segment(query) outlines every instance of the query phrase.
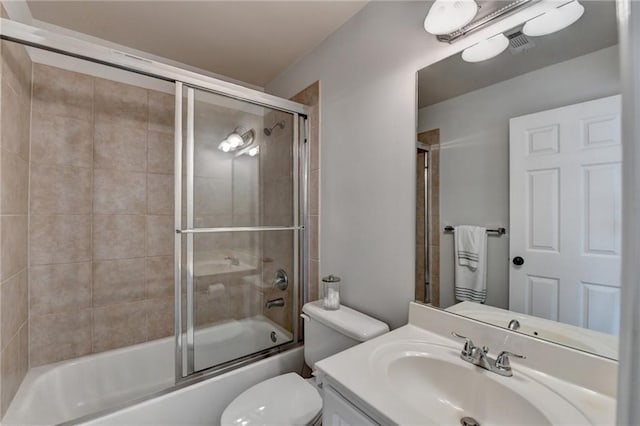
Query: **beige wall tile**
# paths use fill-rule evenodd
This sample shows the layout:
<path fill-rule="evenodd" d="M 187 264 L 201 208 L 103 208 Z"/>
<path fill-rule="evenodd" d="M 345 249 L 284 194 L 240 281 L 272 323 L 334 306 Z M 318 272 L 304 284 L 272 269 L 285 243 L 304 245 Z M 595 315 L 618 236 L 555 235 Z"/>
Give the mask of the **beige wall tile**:
<path fill-rule="evenodd" d="M 41 112 L 88 121 L 93 121 L 93 80 L 90 76 L 40 64 L 35 64 L 33 70 L 32 104 L 34 112 Z"/>
<path fill-rule="evenodd" d="M 287 226 L 292 224 L 293 220 L 293 212 L 292 208 L 293 202 L 293 185 L 291 177 L 273 179 L 265 179 L 262 184 L 263 200 L 263 217 L 266 225 L 278 225 Z"/>
<path fill-rule="evenodd" d="M 146 237 L 147 241 L 146 245 L 147 249 L 147 256 L 169 256 L 173 254 L 174 247 L 174 220 L 172 216 L 156 216 L 148 215 L 147 218 Z"/>
<path fill-rule="evenodd" d="M 111 169 L 145 172 L 147 167 L 147 130 L 139 128 L 124 126 L 121 120 L 113 121 L 97 122 L 95 126 L 94 137 L 94 163 L 96 168 Z"/>
<path fill-rule="evenodd" d="M 111 349 L 127 346 L 146 341 L 147 335 L 147 313 L 145 301 L 141 301 L 95 308 L 94 310 L 93 333 L 93 352 L 99 352 Z"/>
<path fill-rule="evenodd" d="M 92 298 L 92 267 L 90 262 L 34 266 L 29 268 L 29 302 L 30 315 L 39 315 L 64 312 L 90 307 Z"/>
<path fill-rule="evenodd" d="M 129 258 L 143 257 L 145 252 L 145 216 L 129 215 L 95 215 L 93 219 L 93 246 L 94 260 L 124 259 Z"/>
<path fill-rule="evenodd" d="M 173 174 L 174 166 L 174 134 L 169 134 L 149 131 L 147 135 L 147 168 L 148 172 L 152 173 Z"/>
<path fill-rule="evenodd" d="M 243 156 L 234 160 L 233 175 L 233 184 L 232 182 L 233 192 L 232 207 L 234 215 L 245 214 L 259 214 L 259 193 L 260 189 L 259 168 L 259 161 L 257 157 L 251 157 Z"/>
<path fill-rule="evenodd" d="M 26 214 L 28 207 L 28 195 L 29 167 L 27 162 L 17 155 L 4 151 L 0 155 L 1 159 L 0 166 L 0 212 L 3 214 Z"/>
<path fill-rule="evenodd" d="M 223 152 L 218 149 L 218 144 L 228 135 L 224 134 L 217 139 L 209 137 L 210 135 L 198 137 L 194 151 L 194 175 L 197 177 L 207 177 L 211 178 L 224 179 L 228 180 L 232 174 L 233 162 L 233 157 L 228 154 Z"/>
<path fill-rule="evenodd" d="M 92 210 L 92 169 L 63 166 L 33 164 L 31 168 L 31 185 L 30 202 L 31 214 L 90 214 Z"/>
<path fill-rule="evenodd" d="M 314 171 L 310 172 L 309 187 L 309 210 L 308 214 L 313 215 L 319 215 L 319 175 L 320 173 L 318 169 Z"/>
<path fill-rule="evenodd" d="M 2 352 L 0 371 L 2 379 L 1 398 L 1 405 L 2 413 L 5 413 L 9 406 L 22 381 L 28 370 L 27 338 L 28 334 L 27 323 L 25 322 L 17 333 Z"/>
<path fill-rule="evenodd" d="M 309 279 L 308 283 L 309 287 L 309 301 L 319 300 L 320 295 L 320 286 L 319 265 L 319 261 L 315 260 L 309 260 Z"/>
<path fill-rule="evenodd" d="M 31 215 L 30 220 L 29 243 L 30 247 L 30 265 L 37 265 L 57 263 L 67 263 L 87 261 L 91 259 L 91 215 Z"/>
<path fill-rule="evenodd" d="M 20 44 L 2 40 L 2 76 L 13 89 L 24 98 L 29 98 L 31 90 L 32 63 L 24 47 Z"/>
<path fill-rule="evenodd" d="M 149 97 L 149 130 L 160 132 L 173 134 L 174 130 L 175 112 L 175 96 L 173 95 L 155 91 L 149 91 L 148 95 Z"/>
<path fill-rule="evenodd" d="M 0 257 L 0 281 L 3 281 L 25 268 L 27 261 L 27 219 L 26 215 L 20 215 L 16 216 L 0 216 L 0 253 L 3 253 Z"/>
<path fill-rule="evenodd" d="M 224 250 L 238 249 L 241 245 L 240 242 L 244 243 L 241 247 L 245 247 L 250 245 L 249 238 L 246 234 L 250 233 L 232 233 L 198 234 L 194 235 L 194 249 L 197 251 Z M 214 223 L 211 227 L 220 226 L 214 224 L 219 222 L 205 220 L 203 223 L 205 227 L 210 227 L 208 223 Z M 253 248 L 255 245 L 255 238 L 251 240 L 253 245 L 249 247 Z M 239 243 L 233 244 L 236 238 L 238 238 Z M 228 224 L 231 220 L 231 217 L 228 217 Z"/>
<path fill-rule="evenodd" d="M 2 105 L 11 105 L 11 108 L 1 108 L 0 115 L 2 123 L 2 148 L 9 152 L 19 155 L 23 160 L 28 161 L 29 157 L 30 111 L 29 101 L 24 99 L 9 86 L 3 78 L 2 87 Z"/>
<path fill-rule="evenodd" d="M 147 340 L 152 340 L 174 335 L 174 297 L 166 297 L 159 299 L 152 299 L 147 301 L 147 313 L 148 333 Z"/>
<path fill-rule="evenodd" d="M 147 207 L 146 211 L 148 214 L 161 215 L 174 215 L 174 179 L 173 175 L 157 174 L 147 174 Z"/>
<path fill-rule="evenodd" d="M 199 216 L 212 215 L 219 215 L 232 214 L 232 183 L 228 176 L 226 179 L 208 178 L 195 177 L 194 182 L 194 206 L 195 214 Z"/>
<path fill-rule="evenodd" d="M 146 271 L 145 275 L 146 285 L 146 298 L 170 297 L 174 292 L 174 260 L 173 256 L 159 256 L 157 257 L 150 257 L 146 258 Z"/>
<path fill-rule="evenodd" d="M 319 231 L 318 224 L 319 216 L 309 216 L 308 219 L 309 231 L 308 235 L 309 241 L 309 255 L 310 259 L 319 260 L 319 248 L 318 239 Z"/>
<path fill-rule="evenodd" d="M 115 123 L 119 126 L 133 127 L 143 129 L 147 129 L 148 123 L 148 101 L 147 90 L 137 87 L 113 81 L 101 79 L 95 79 L 95 119 L 97 123 L 103 123 L 108 122 Z"/>
<path fill-rule="evenodd" d="M 146 211 L 146 174 L 139 172 L 131 172 L 116 170 L 94 169 L 94 189 L 93 211 L 97 214 L 144 214 Z"/>
<path fill-rule="evenodd" d="M 93 164 L 93 130 L 91 122 L 74 118 L 34 112 L 31 121 L 31 163 L 74 166 L 91 168 Z"/>
<path fill-rule="evenodd" d="M 40 315 L 34 315 L 30 316 L 29 328 L 30 368 L 81 356 L 91 353 L 92 313 L 92 309 L 82 309 L 60 314 Z"/>
<path fill-rule="evenodd" d="M 145 295 L 145 258 L 129 259 L 94 262 L 93 267 L 93 307 L 133 301 L 144 299 Z"/>
<path fill-rule="evenodd" d="M 28 306 L 27 271 L 25 269 L 2 283 L 0 298 L 1 302 L 0 315 L 0 325 L 1 347 L 4 350 L 9 342 L 14 336 L 20 327 L 27 321 L 28 311 Z"/>
<path fill-rule="evenodd" d="M 312 116 L 310 128 L 311 141 L 310 144 L 310 170 L 320 170 L 320 160 L 321 154 L 320 149 L 319 126 L 318 120 L 314 120 Z M 318 116 L 319 114 L 315 115 Z"/>

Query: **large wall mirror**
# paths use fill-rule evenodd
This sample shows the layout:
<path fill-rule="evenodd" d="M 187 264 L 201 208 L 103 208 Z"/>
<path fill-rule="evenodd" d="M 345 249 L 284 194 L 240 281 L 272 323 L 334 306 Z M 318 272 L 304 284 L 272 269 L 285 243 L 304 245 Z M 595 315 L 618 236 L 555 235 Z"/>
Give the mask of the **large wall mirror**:
<path fill-rule="evenodd" d="M 416 198 L 416 300 L 452 312 L 617 360 L 620 298 L 621 204 L 621 178 L 620 77 L 615 5 L 612 1 L 583 1 L 584 14 L 568 28 L 546 35 L 526 35 L 521 25 L 503 33 L 509 45 L 495 57 L 473 63 L 474 55 L 457 54 L 418 72 L 418 108 Z"/>

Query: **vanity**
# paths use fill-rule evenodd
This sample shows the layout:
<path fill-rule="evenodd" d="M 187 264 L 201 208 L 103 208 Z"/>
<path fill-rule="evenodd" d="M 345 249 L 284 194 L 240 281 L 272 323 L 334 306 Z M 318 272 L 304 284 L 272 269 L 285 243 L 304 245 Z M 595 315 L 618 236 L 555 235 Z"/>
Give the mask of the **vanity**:
<path fill-rule="evenodd" d="M 450 425 L 615 425 L 615 399 L 617 362 L 612 360 L 517 333 L 412 302 L 409 311 L 409 323 L 405 326 L 319 362 L 317 368 L 324 395 L 323 424 L 333 425 L 445 424 Z M 495 366 L 494 357 L 504 350 L 526 356 L 523 360 L 510 355 L 511 378 L 488 370 L 460 358 L 466 341 L 453 336 L 451 332 L 470 338 L 475 351 L 480 351 Z M 482 346 L 490 350 L 485 355 Z"/>

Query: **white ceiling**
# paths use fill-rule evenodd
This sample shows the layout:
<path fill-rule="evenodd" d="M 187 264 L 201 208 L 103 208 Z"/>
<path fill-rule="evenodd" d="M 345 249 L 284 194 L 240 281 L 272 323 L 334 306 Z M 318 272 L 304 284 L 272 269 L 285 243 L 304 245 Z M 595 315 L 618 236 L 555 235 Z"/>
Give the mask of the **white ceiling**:
<path fill-rule="evenodd" d="M 478 63 L 465 63 L 459 53 L 423 69 L 418 72 L 418 103 L 420 108 L 440 102 L 538 69 L 583 55 L 617 44 L 617 34 L 615 2 L 607 0 L 600 1 L 592 0 L 580 2 L 585 6 L 585 13 L 576 23 L 561 31 L 546 36 L 530 38 L 536 46 L 524 53 L 512 54 L 508 50 L 493 59 Z"/>
<path fill-rule="evenodd" d="M 39 1 L 29 0 L 28 4 L 34 18 L 39 20 L 173 60 L 259 86 L 264 86 L 289 66 L 304 56 L 366 5 L 366 1 L 178 1 Z"/>

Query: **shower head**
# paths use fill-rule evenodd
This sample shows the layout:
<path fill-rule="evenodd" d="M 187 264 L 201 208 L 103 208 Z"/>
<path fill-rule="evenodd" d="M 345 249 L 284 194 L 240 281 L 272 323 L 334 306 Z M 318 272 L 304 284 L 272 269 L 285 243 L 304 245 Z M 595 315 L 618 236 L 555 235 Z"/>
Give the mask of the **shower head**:
<path fill-rule="evenodd" d="M 282 129 L 284 129 L 285 125 L 285 121 L 283 120 L 276 123 L 270 128 L 264 128 L 264 133 L 266 136 L 270 136 L 272 133 L 274 129 L 274 128 L 279 127 Z"/>

